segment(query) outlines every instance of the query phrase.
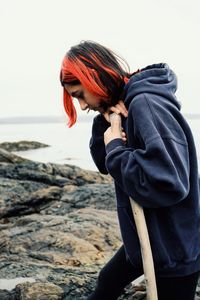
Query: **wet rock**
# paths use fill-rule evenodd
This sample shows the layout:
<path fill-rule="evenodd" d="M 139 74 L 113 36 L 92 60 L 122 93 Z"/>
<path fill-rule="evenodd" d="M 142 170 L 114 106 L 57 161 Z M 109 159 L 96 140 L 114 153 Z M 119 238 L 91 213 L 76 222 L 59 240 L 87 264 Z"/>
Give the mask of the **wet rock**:
<path fill-rule="evenodd" d="M 3 300 L 16 300 L 16 295 L 15 290 L 11 291 L 12 292 L 5 290 L 0 290 L 0 299 Z"/>
<path fill-rule="evenodd" d="M 1 148 L 0 149 L 0 163 L 21 163 L 29 160 L 26 160 L 28 159 L 23 158 L 12 153 L 12 154 L 9 152 Z"/>
<path fill-rule="evenodd" d="M 96 172 L 84 171 L 77 167 L 65 165 L 46 164 L 29 161 L 28 162 L 16 163 L 2 163 L 0 169 L 0 218 L 33 213 L 40 211 L 48 211 L 48 213 L 60 214 L 64 214 L 74 209 L 81 208 L 91 205 L 93 207 L 107 209 L 111 209 L 115 207 L 114 188 L 111 179 L 101 175 Z"/>
<path fill-rule="evenodd" d="M 82 186 L 79 187 L 75 186 L 65 186 L 63 190 L 64 190 L 64 192 L 61 198 L 63 209 L 64 212 L 68 211 L 68 212 L 73 210 L 90 206 L 90 207 L 98 209 L 113 210 L 117 209 L 116 208 L 116 204 L 114 188 L 113 184 L 109 183 L 104 183 L 98 184 L 100 183 L 96 183 L 92 184 L 86 184 Z"/>
<path fill-rule="evenodd" d="M 24 151 L 28 150 L 41 148 L 48 147 L 50 146 L 36 141 L 29 141 L 21 140 L 23 141 L 13 142 L 6 142 L 0 143 L 0 148 L 1 148 L 7 151 L 11 152 Z"/>

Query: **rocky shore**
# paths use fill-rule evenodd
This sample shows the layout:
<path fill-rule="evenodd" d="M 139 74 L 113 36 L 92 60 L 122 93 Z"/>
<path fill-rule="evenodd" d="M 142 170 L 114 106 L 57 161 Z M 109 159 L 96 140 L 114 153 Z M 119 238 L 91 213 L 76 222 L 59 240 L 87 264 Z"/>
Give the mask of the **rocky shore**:
<path fill-rule="evenodd" d="M 0 148 L 11 152 L 18 151 L 24 151 L 28 150 L 41 148 L 48 147 L 50 146 L 36 141 L 27 141 L 21 140 L 23 141 L 15 142 L 6 142 L 0 143 Z"/>
<path fill-rule="evenodd" d="M 121 241 L 115 205 L 114 188 L 111 178 L 92 171 L 87 171 L 71 165 L 46 164 L 28 160 L 0 148 L 0 300 L 34 300 L 38 299 L 45 300 L 82 300 L 86 299 L 94 287 L 99 270 L 120 246 Z M 127 287 L 120 299 L 134 300 L 145 299 L 145 286 L 141 283 L 140 285 Z M 200 292 L 198 287 L 197 298 Z"/>

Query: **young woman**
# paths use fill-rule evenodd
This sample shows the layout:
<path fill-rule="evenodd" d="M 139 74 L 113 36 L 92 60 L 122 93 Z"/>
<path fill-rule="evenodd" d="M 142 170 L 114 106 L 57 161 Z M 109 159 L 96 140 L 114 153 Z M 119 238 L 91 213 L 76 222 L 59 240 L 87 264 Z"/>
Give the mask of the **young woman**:
<path fill-rule="evenodd" d="M 94 110 L 99 112 L 93 122 L 90 146 L 91 154 L 96 165 L 101 173 L 111 175 L 115 183 L 118 216 L 123 241 L 123 245 L 99 273 L 96 289 L 89 297 L 90 300 L 108 300 L 117 299 L 123 291 L 124 287 L 143 273 L 142 260 L 139 242 L 129 200 L 129 195 L 143 207 L 147 223 L 153 255 L 159 300 L 193 300 L 200 270 L 200 217 L 199 182 L 196 151 L 192 133 L 186 121 L 180 111 L 180 105 L 176 98 L 175 93 L 177 85 L 176 76 L 166 63 L 154 64 L 131 73 L 125 69 L 125 65 L 118 56 L 106 47 L 91 41 L 84 41 L 70 49 L 64 58 L 61 69 L 60 78 L 64 93 L 64 106 L 69 119 L 69 127 L 76 123 L 76 111 L 73 104 L 73 98 L 77 98 L 82 110 Z M 111 129 L 109 115 L 113 112 L 112 119 L 113 125 Z"/>

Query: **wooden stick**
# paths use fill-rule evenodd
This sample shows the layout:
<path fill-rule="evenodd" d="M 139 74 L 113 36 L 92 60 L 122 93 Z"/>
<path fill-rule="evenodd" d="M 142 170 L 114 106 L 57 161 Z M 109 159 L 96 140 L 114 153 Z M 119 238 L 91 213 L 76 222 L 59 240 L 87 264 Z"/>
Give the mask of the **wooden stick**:
<path fill-rule="evenodd" d="M 136 202 L 130 197 L 130 201 L 135 221 L 139 239 L 140 243 L 142 257 L 144 273 L 145 278 L 146 282 L 147 298 L 147 300 L 156 300 L 158 299 L 157 292 L 154 267 L 153 259 L 149 237 L 145 218 L 143 208 Z"/>
<path fill-rule="evenodd" d="M 138 236 L 139 238 L 142 256 L 144 275 L 146 280 L 147 300 L 158 300 L 156 284 L 154 267 L 152 254 L 147 227 L 145 218 L 143 208 L 130 197 L 130 201 L 137 229 Z M 120 115 L 115 113 L 111 113 L 110 116 L 111 129 L 112 133 L 113 134 L 117 137 L 120 136 L 121 132 L 121 117 Z"/>

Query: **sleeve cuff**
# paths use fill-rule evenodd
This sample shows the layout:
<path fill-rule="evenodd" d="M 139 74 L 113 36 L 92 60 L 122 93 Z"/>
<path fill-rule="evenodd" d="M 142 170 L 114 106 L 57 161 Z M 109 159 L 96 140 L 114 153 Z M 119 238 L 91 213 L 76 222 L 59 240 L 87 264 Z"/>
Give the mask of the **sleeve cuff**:
<path fill-rule="evenodd" d="M 113 150 L 117 147 L 122 146 L 124 146 L 123 140 L 121 138 L 117 138 L 115 139 L 114 139 L 107 144 L 105 148 L 106 152 L 106 154 L 107 154 Z"/>

